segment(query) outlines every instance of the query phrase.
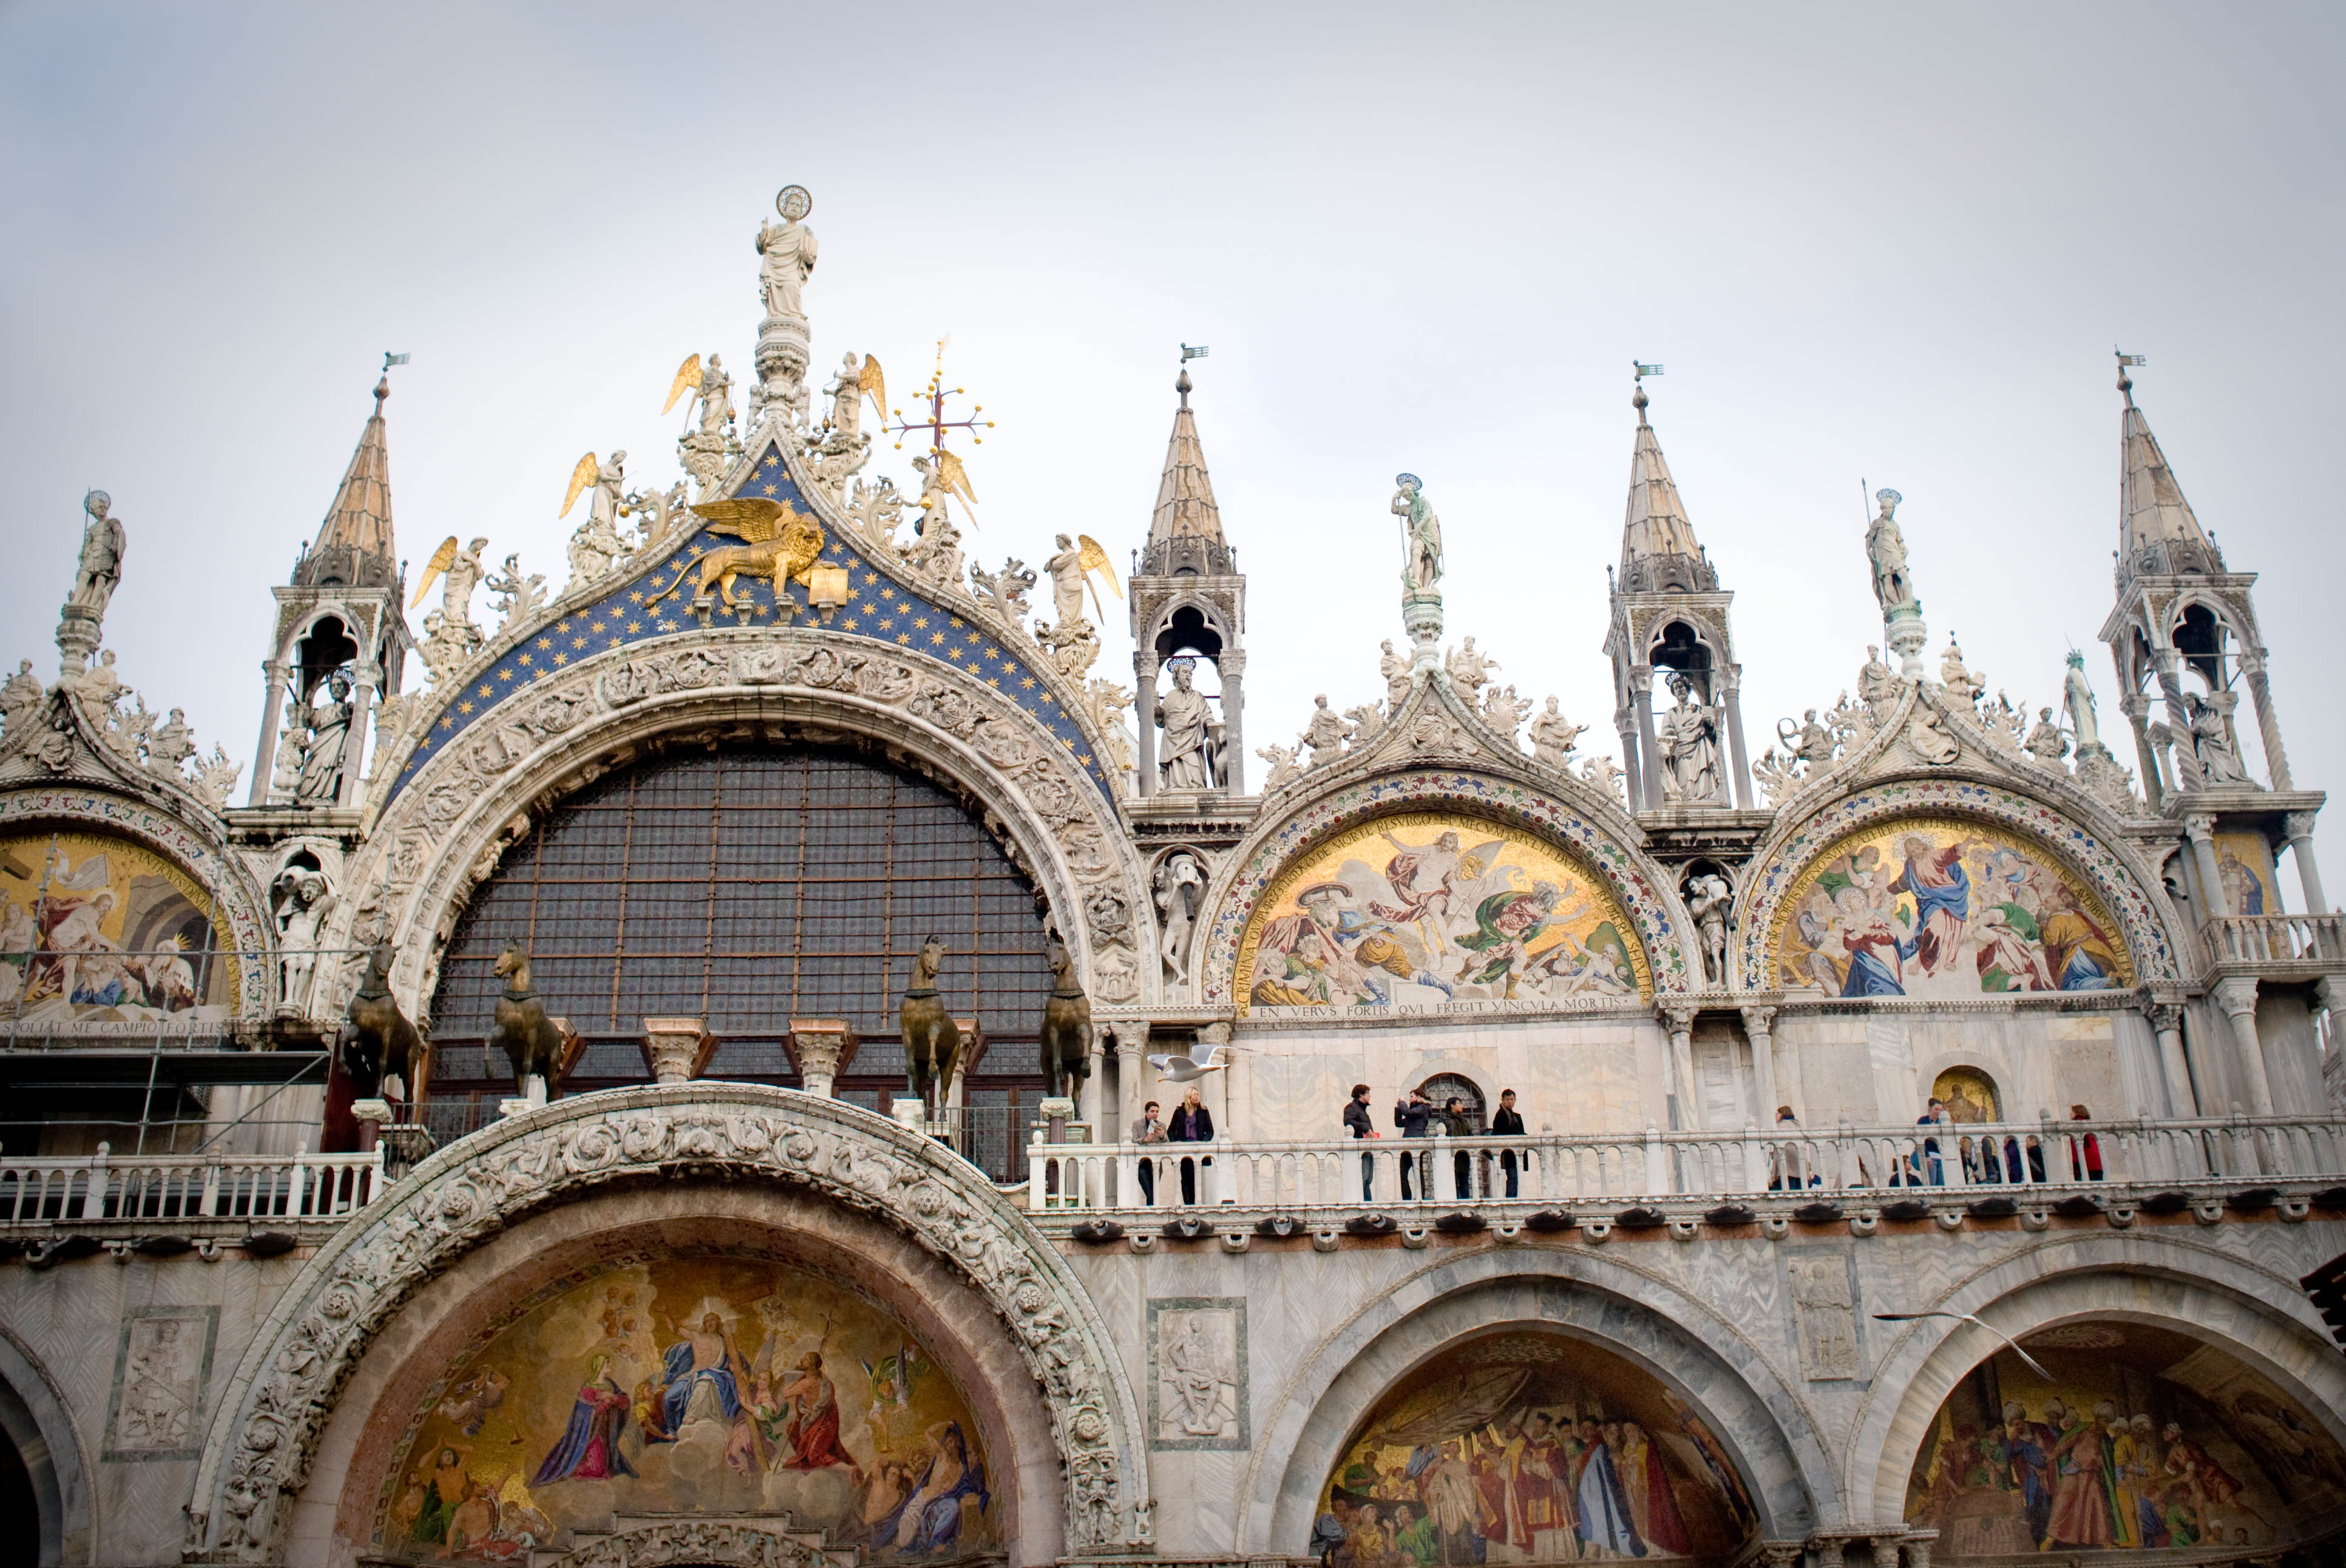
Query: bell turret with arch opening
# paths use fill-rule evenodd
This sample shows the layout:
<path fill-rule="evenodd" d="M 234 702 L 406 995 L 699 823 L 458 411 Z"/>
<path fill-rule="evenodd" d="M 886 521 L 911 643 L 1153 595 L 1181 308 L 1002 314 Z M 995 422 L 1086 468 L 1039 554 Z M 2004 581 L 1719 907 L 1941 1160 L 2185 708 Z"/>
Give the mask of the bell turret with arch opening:
<path fill-rule="evenodd" d="M 1226 540 L 1188 399 L 1193 385 L 1185 364 L 1175 384 L 1179 400 L 1147 545 L 1135 563 L 1130 598 L 1138 705 L 1139 789 L 1144 797 L 1162 793 L 1243 793 L 1243 704 L 1245 579 Z"/>

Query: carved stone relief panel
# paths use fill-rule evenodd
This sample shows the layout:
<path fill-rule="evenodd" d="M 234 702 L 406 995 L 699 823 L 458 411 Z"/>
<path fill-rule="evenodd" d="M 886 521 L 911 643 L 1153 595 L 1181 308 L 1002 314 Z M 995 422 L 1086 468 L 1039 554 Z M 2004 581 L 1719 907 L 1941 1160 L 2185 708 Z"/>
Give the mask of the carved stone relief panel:
<path fill-rule="evenodd" d="M 1805 1376 L 1811 1380 L 1856 1379 L 1862 1376 L 1862 1357 L 1858 1337 L 1855 1295 L 1850 1273 L 1850 1257 L 1845 1248 L 1831 1247 L 1787 1251 L 1786 1267 L 1795 1314 L 1798 1343 Z"/>
<path fill-rule="evenodd" d="M 219 1308 L 211 1307 L 150 1307 L 133 1309 L 122 1323 L 102 1457 L 107 1461 L 192 1460 L 199 1457 L 201 1405 L 209 1381 Z"/>
<path fill-rule="evenodd" d="M 1151 1447 L 1161 1450 L 1247 1450 L 1249 1446 L 1247 1303 L 1243 1298 L 1162 1298 L 1147 1302 L 1148 1349 L 1151 1377 L 1149 1429 Z"/>

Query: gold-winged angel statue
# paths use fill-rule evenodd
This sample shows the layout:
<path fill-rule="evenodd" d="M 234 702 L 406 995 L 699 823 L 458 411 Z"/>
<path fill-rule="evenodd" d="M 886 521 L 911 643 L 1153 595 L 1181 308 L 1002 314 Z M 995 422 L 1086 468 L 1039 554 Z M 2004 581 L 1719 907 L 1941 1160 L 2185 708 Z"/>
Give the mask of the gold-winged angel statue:
<path fill-rule="evenodd" d="M 687 392 L 697 392 L 701 384 L 701 361 L 699 354 L 696 352 L 688 356 L 679 367 L 672 382 L 662 412 L 666 415 Z"/>
<path fill-rule="evenodd" d="M 923 512 L 922 531 L 935 518 L 944 515 L 945 498 L 949 494 L 960 499 L 968 512 L 972 524 L 975 525 L 974 492 L 962 462 L 957 455 L 941 447 L 913 458 L 913 465 L 923 473 L 923 488 L 918 504 Z"/>
<path fill-rule="evenodd" d="M 1090 585 L 1088 575 L 1096 571 L 1103 576 L 1114 594 L 1121 599 L 1122 592 L 1109 555 L 1103 546 L 1090 535 L 1078 534 L 1077 537 L 1080 565 L 1086 575 L 1086 581 L 1090 586 L 1095 606 L 1100 612 L 1105 625 L 1104 608 L 1097 597 L 1096 585 Z"/>
<path fill-rule="evenodd" d="M 738 576 L 764 577 L 777 585 L 791 579 L 811 588 L 811 569 L 826 543 L 820 523 L 788 502 L 744 496 L 695 504 L 689 511 L 707 521 L 712 530 L 743 539 L 744 545 L 721 547 L 678 564 L 676 576 L 667 587 L 644 601 L 647 611 L 666 597 L 679 596 L 684 578 L 698 570 L 695 598 L 709 596 L 713 585 L 725 608 L 746 607 L 750 602 L 746 596 L 737 602 L 732 590 Z"/>
<path fill-rule="evenodd" d="M 434 583 L 445 573 L 446 582 L 444 593 L 444 611 L 452 625 L 469 620 L 468 604 L 474 589 L 486 573 L 480 553 L 489 543 L 485 537 L 474 538 L 469 547 L 461 548 L 458 536 L 449 535 L 428 560 L 409 608 L 420 606 Z"/>

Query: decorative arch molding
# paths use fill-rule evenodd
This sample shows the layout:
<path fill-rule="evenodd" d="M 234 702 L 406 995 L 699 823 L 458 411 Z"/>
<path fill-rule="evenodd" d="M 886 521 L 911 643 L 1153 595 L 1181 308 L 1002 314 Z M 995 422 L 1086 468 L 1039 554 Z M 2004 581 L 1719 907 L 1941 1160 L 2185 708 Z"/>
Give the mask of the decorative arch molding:
<path fill-rule="evenodd" d="M 2171 914 L 2146 891 L 2157 879 L 2125 840 L 2105 838 L 2070 815 L 2001 780 L 1943 773 L 1871 779 L 1779 825 L 1754 854 L 1739 881 L 1737 943 L 1741 983 L 1747 990 L 1766 991 L 1773 984 L 1770 946 L 1783 899 L 1819 854 L 1842 835 L 1906 815 L 1957 816 L 2010 830 L 2035 842 L 2095 891 L 2123 928 L 2139 986 L 2172 986 L 2182 983 L 2177 954 L 2184 937 Z"/>
<path fill-rule="evenodd" d="M 2065 1322 L 2096 1317 L 2155 1324 L 2218 1346 L 2269 1378 L 2323 1423 L 2332 1439 L 2346 1447 L 2346 1369 L 2320 1319 L 2292 1278 L 2202 1244 L 2166 1240 L 2155 1232 L 2083 1233 L 2007 1257 L 1925 1303 L 1933 1309 L 1976 1316 L 1987 1328 L 1936 1318 L 1909 1324 L 1879 1359 L 1848 1449 L 1850 1517 L 1858 1523 L 1902 1520 L 1908 1479 L 1936 1412 L 1962 1378 L 2004 1346 L 1998 1333 L 2017 1339 Z"/>
<path fill-rule="evenodd" d="M 567 1553 L 538 1553 L 539 1558 L 572 1568 L 823 1568 L 830 1559 L 781 1520 L 738 1520 L 648 1519 L 617 1521 L 622 1527 L 604 1535 L 578 1541 Z"/>
<path fill-rule="evenodd" d="M 374 824 L 364 857 L 347 873 L 347 886 L 367 890 L 341 916 L 353 945 L 386 931 L 400 951 L 392 983 L 411 1010 L 421 1012 L 434 993 L 440 955 L 470 894 L 561 797 L 640 756 L 648 743 L 666 738 L 712 744 L 738 739 L 871 743 L 894 764 L 937 779 L 981 806 L 984 822 L 1043 893 L 1100 1003 L 1130 1006 L 1158 984 L 1146 932 L 1148 874 L 1115 812 L 1061 740 L 965 669 L 906 649 L 876 655 L 868 639 L 797 628 L 697 631 L 644 648 L 610 650 L 534 682 L 531 694 L 425 765 Z"/>
<path fill-rule="evenodd" d="M 1686 942 L 1692 929 L 1668 878 L 1636 848 L 1635 828 L 1624 817 L 1618 825 L 1527 778 L 1515 779 L 1480 766 L 1420 767 L 1355 776 L 1308 794 L 1253 832 L 1218 866 L 1203 903 L 1209 913 L 1199 972 L 1200 1000 L 1209 1006 L 1234 1005 L 1233 984 L 1240 942 L 1257 906 L 1290 862 L 1353 825 L 1395 812 L 1445 808 L 1477 815 L 1546 840 L 1594 870 L 1635 924 L 1650 965 L 1657 993 L 1682 992 L 1698 986 L 1700 964 Z"/>
<path fill-rule="evenodd" d="M 5 1323 L 0 1323 L 0 1430 L 13 1444 L 29 1473 L 37 1512 L 35 1561 L 43 1565 L 101 1563 L 100 1543 L 93 1505 L 89 1459 L 62 1390 L 29 1346 Z"/>
<path fill-rule="evenodd" d="M 250 1020 L 267 1016 L 273 1003 L 274 929 L 264 891 L 252 880 L 248 866 L 221 840 L 198 825 L 200 819 L 134 796 L 110 784 L 66 783 L 42 788 L 0 791 L 0 830 L 36 830 L 45 825 L 68 830 L 125 838 L 179 864 L 207 892 L 234 949 L 250 958 L 239 959 L 239 1014 Z"/>
<path fill-rule="evenodd" d="M 278 1300 L 216 1402 L 190 1505 L 192 1544 L 217 1561 L 260 1563 L 281 1559 L 294 1496 L 305 1487 L 336 1394 L 390 1319 L 420 1286 L 519 1217 L 621 1180 L 648 1176 L 766 1181 L 799 1187 L 890 1223 L 959 1272 L 999 1317 L 1042 1390 L 1065 1469 L 1066 1538 L 1085 1553 L 1118 1552 L 1149 1546 L 1151 1498 L 1137 1404 L 1108 1330 L 1068 1266 L 1013 1204 L 959 1158 L 868 1112 L 826 1098 L 759 1085 L 706 1083 L 593 1094 L 562 1101 L 459 1140 L 432 1157 L 311 1257 Z"/>
<path fill-rule="evenodd" d="M 1356 1312 L 1303 1356 L 1270 1400 L 1239 1496 L 1238 1552 L 1244 1555 L 1302 1555 L 1311 1530 L 1319 1492 L 1336 1457 L 1381 1395 L 1425 1359 L 1456 1339 L 1509 1327 L 1551 1330 L 1596 1344 L 1641 1368 L 1697 1406 L 1740 1461 L 1767 1538 L 1797 1538 L 1840 1522 L 1841 1489 L 1821 1423 L 1755 1345 L 1713 1308 L 1645 1270 L 1583 1249 L 1545 1247 L 1481 1250 L 1423 1268 Z"/>

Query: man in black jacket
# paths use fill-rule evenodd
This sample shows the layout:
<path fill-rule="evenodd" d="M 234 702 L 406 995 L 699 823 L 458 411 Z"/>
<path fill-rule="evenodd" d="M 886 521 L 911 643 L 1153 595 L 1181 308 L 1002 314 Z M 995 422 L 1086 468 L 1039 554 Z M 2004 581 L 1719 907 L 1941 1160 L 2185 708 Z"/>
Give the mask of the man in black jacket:
<path fill-rule="evenodd" d="M 1193 1085 L 1188 1090 L 1183 1103 L 1174 1113 L 1168 1125 L 1166 1136 L 1168 1142 L 1211 1143 L 1214 1138 L 1214 1125 L 1209 1110 L 1204 1106 L 1199 1090 Z M 1185 1157 L 1179 1162 L 1183 1205 L 1195 1205 L 1197 1179 L 1196 1162 Z M 1201 1162 L 1210 1166 L 1210 1156 Z"/>
<path fill-rule="evenodd" d="M 1445 1130 L 1452 1138 L 1472 1136 L 1475 1133 L 1464 1111 L 1463 1097 L 1452 1095 L 1445 1102 L 1442 1113 Z M 1473 1156 L 1464 1149 L 1454 1154 L 1454 1195 L 1461 1202 L 1469 1200 L 1474 1196 L 1472 1173 Z"/>
<path fill-rule="evenodd" d="M 1381 1135 L 1372 1127 L 1369 1104 L 1372 1087 L 1366 1084 L 1356 1084 L 1342 1114 L 1341 1122 L 1355 1141 L 1377 1138 Z M 1373 1202 L 1373 1156 L 1365 1152 L 1362 1157 L 1362 1175 L 1364 1203 Z"/>
<path fill-rule="evenodd" d="M 1515 1106 L 1515 1093 L 1511 1088 L 1501 1092 L 1499 1108 L 1493 1117 L 1491 1134 L 1499 1136 L 1522 1136 L 1525 1133 L 1525 1124 Z M 1516 1156 L 1512 1151 L 1501 1154 L 1501 1164 L 1505 1184 L 1505 1196 L 1512 1198 L 1518 1196 L 1519 1173 Z"/>
<path fill-rule="evenodd" d="M 1421 1089 L 1413 1089 L 1405 1101 L 1395 1103 L 1393 1120 L 1403 1139 L 1423 1138 L 1429 1135 L 1429 1125 L 1434 1110 Z M 1402 1201 L 1413 1201 L 1412 1181 L 1413 1156 L 1404 1152 L 1400 1158 L 1401 1197 Z M 1432 1183 L 1430 1166 L 1425 1173 L 1425 1185 L 1430 1189 Z"/>

